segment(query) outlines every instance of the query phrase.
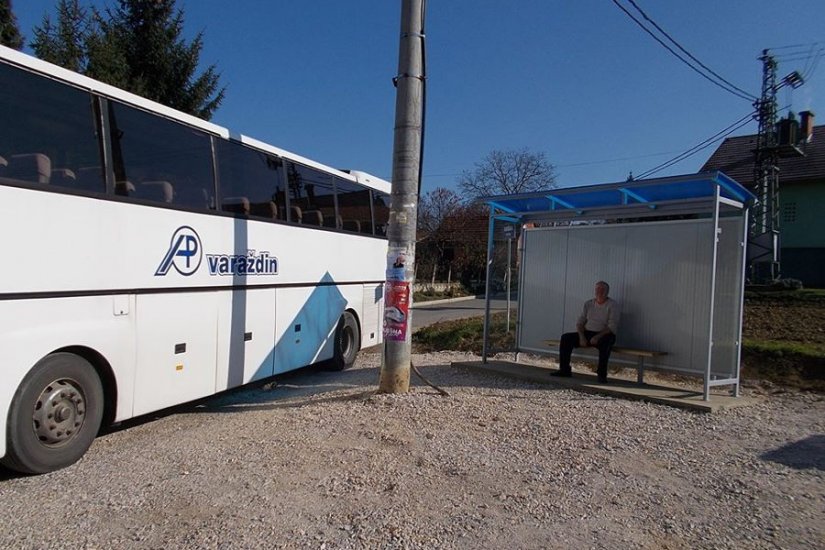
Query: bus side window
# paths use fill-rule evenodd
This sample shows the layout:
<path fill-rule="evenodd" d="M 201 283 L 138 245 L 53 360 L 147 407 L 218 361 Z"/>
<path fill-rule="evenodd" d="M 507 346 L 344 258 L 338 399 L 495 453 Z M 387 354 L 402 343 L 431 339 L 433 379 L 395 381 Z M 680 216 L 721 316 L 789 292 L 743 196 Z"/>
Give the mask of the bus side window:
<path fill-rule="evenodd" d="M 201 209 L 209 209 L 208 196 L 203 196 L 204 182 L 214 182 L 211 138 L 206 134 L 180 123 L 153 115 L 110 99 L 109 105 L 115 180 L 135 182 L 134 194 L 127 189 L 128 196 L 149 201 Z"/>
<path fill-rule="evenodd" d="M 0 63 L 0 117 L 2 124 L 0 135 L 0 151 L 6 162 L 4 177 L 15 182 L 43 185 L 55 185 L 48 191 L 59 191 L 60 187 L 76 188 L 76 168 L 81 165 L 102 164 L 100 145 L 98 139 L 100 117 L 94 116 L 94 103 L 89 92 L 26 71 L 6 63 Z M 96 187 L 87 190 L 105 192 L 104 180 L 100 177 Z"/>
<path fill-rule="evenodd" d="M 284 189 L 282 167 L 282 160 L 278 157 L 251 148 L 241 143 L 219 139 L 216 143 L 216 151 L 218 158 L 219 176 L 222 210 L 227 211 L 228 206 L 232 212 L 269 220 L 286 219 L 285 202 L 278 204 L 279 197 L 284 198 Z M 246 199 L 246 208 L 239 206 L 237 200 L 240 196 Z"/>
<path fill-rule="evenodd" d="M 339 228 L 349 232 L 372 234 L 372 225 L 370 203 L 370 190 L 357 183 L 338 178 L 336 183 L 338 210 L 342 220 Z"/>
<path fill-rule="evenodd" d="M 389 210 L 390 198 L 388 194 L 373 190 L 373 205 L 374 227 L 374 235 L 386 236 L 387 227 L 389 218 Z"/>

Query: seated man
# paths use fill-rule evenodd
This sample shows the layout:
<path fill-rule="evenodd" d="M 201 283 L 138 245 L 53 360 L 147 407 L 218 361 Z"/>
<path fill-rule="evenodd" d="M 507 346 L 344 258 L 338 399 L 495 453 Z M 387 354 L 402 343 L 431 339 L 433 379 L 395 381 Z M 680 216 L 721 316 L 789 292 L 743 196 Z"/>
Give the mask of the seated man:
<path fill-rule="evenodd" d="M 606 383 L 609 356 L 616 339 L 616 335 L 620 312 L 619 304 L 614 300 L 608 297 L 609 285 L 603 281 L 598 281 L 595 286 L 595 298 L 586 301 L 581 314 L 576 323 L 577 332 L 566 333 L 562 335 L 560 343 L 559 371 L 552 375 L 567 377 L 571 376 L 571 370 L 570 361 L 573 348 L 595 346 L 599 351 L 599 359 L 597 373 L 599 383 Z"/>

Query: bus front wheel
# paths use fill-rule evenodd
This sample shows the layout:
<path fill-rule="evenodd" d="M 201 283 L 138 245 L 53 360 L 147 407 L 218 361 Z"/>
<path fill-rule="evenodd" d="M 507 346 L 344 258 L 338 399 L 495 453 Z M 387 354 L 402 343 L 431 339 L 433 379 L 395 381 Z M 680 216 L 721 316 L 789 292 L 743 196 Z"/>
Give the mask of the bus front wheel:
<path fill-rule="evenodd" d="M 350 368 L 355 362 L 360 346 L 360 332 L 357 321 L 352 313 L 344 311 L 339 319 L 334 338 L 334 354 L 329 363 L 330 369 L 340 371 Z"/>
<path fill-rule="evenodd" d="M 13 398 L 7 425 L 7 454 L 1 461 L 7 467 L 25 473 L 37 474 L 50 472 L 70 465 L 79 460 L 91 445 L 98 432 L 102 421 L 104 396 L 101 382 L 95 370 L 89 362 L 73 353 L 53 353 L 40 360 L 22 382 Z"/>

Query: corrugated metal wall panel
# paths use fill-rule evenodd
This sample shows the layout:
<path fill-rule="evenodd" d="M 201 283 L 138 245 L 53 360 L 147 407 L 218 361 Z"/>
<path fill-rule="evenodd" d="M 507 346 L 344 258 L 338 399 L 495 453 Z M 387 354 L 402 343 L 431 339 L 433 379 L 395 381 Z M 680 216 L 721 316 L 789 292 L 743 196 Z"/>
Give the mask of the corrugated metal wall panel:
<path fill-rule="evenodd" d="M 730 378 L 738 376 L 737 353 L 737 344 L 739 337 L 739 324 L 741 316 L 742 298 L 741 278 L 742 274 L 744 218 L 724 218 L 719 221 L 721 230 L 717 254 L 716 283 L 714 310 L 712 365 L 711 375 L 723 378 Z"/>
<path fill-rule="evenodd" d="M 593 297 L 595 282 L 602 280 L 610 284 L 610 296 L 621 303 L 624 295 L 624 286 L 626 227 L 613 225 L 611 226 L 584 226 L 568 228 L 567 275 L 565 314 L 563 322 L 564 332 L 576 331 L 576 322 L 581 312 L 584 301 Z"/>
<path fill-rule="evenodd" d="M 622 305 L 622 314 L 617 345 L 667 351 L 668 355 L 645 364 L 702 375 L 706 370 L 709 338 L 710 292 L 710 274 L 713 258 L 713 222 L 708 219 L 617 225 L 606 225 L 526 230 L 520 305 L 519 349 L 545 349 L 544 339 L 557 338 L 564 332 L 575 330 L 575 323 L 584 301 L 592 297 L 594 282 L 605 279 L 611 286 L 610 295 Z M 741 252 L 739 248 L 743 221 L 737 218 L 721 220 L 723 230 L 719 250 L 720 260 L 717 264 L 718 327 L 714 331 L 717 342 L 727 342 L 714 351 L 714 374 L 727 377 L 736 369 L 735 354 L 739 323 Z"/>
<path fill-rule="evenodd" d="M 697 252 L 699 247 L 699 234 L 702 226 L 711 227 L 707 222 L 703 224 L 680 222 L 634 225 L 628 227 L 626 281 L 626 293 L 623 302 L 623 317 L 618 340 L 620 345 L 665 351 L 669 354 L 660 358 L 656 364 L 682 370 L 694 370 L 694 322 L 697 314 L 696 305 Z"/>
<path fill-rule="evenodd" d="M 697 245 L 694 259 L 695 271 L 693 283 L 694 287 L 693 349 L 691 363 L 692 371 L 704 375 L 707 368 L 710 334 L 711 273 L 713 262 L 713 237 L 714 229 L 712 219 L 706 219 L 697 224 Z"/>
<path fill-rule="evenodd" d="M 543 340 L 550 338 L 557 338 L 560 333 L 564 317 L 564 294 L 566 274 L 566 266 L 564 260 L 567 256 L 567 232 L 563 230 L 529 230 L 524 233 L 524 253 L 522 257 L 524 280 L 529 283 L 522 287 L 519 298 L 520 305 L 530 304 L 530 307 L 520 307 L 519 347 L 525 349 L 538 349 L 547 347 Z"/>

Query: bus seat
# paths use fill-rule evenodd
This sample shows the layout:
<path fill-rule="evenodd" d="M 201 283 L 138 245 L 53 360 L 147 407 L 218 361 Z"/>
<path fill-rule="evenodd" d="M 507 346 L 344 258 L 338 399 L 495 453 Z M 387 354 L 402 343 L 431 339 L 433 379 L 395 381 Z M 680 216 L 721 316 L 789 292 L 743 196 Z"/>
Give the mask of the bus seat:
<path fill-rule="evenodd" d="M 347 231 L 357 232 L 361 233 L 361 223 L 357 220 L 344 220 L 342 228 Z"/>
<path fill-rule="evenodd" d="M 51 161 L 49 157 L 41 153 L 33 153 L 31 154 L 24 154 L 12 155 L 9 160 L 6 172 L 7 177 L 25 181 L 40 183 L 49 183 L 51 172 Z"/>
<path fill-rule="evenodd" d="M 244 196 L 237 196 L 235 197 L 224 197 L 222 203 L 222 211 L 229 212 L 245 215 L 250 215 L 250 203 L 248 198 Z"/>
<path fill-rule="evenodd" d="M 201 209 L 211 209 L 212 205 L 208 190 L 202 187 L 185 186 L 176 188 L 176 203 L 183 206 Z"/>
<path fill-rule="evenodd" d="M 50 184 L 65 187 L 76 187 L 77 179 L 75 172 L 67 168 L 59 168 L 51 170 Z"/>
<path fill-rule="evenodd" d="M 341 228 L 341 221 L 334 216 L 328 215 L 324 215 L 323 222 L 323 226 L 327 227 L 339 229 Z M 323 210 L 322 213 L 323 216 Z"/>
<path fill-rule="evenodd" d="M 153 201 L 157 202 L 170 203 L 174 202 L 174 193 L 173 186 L 167 181 L 145 181 L 140 183 L 136 190 L 136 197 L 141 199 Z"/>
<path fill-rule="evenodd" d="M 250 203 L 250 213 L 255 216 L 274 219 L 278 219 L 278 206 L 272 201 L 266 201 L 264 202 Z"/>
<path fill-rule="evenodd" d="M 303 223 L 307 225 L 319 226 L 323 226 L 324 222 L 324 218 L 322 212 L 319 210 L 308 210 L 303 213 Z"/>
<path fill-rule="evenodd" d="M 136 189 L 133 183 L 127 180 L 117 181 L 115 184 L 115 194 L 121 196 L 135 196 Z"/>
<path fill-rule="evenodd" d="M 290 221 L 297 223 L 302 223 L 302 211 L 300 207 L 294 205 L 290 207 Z"/>

